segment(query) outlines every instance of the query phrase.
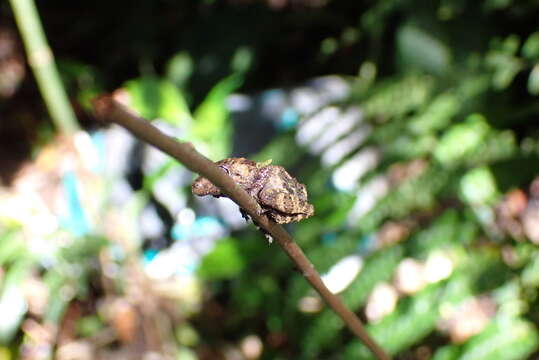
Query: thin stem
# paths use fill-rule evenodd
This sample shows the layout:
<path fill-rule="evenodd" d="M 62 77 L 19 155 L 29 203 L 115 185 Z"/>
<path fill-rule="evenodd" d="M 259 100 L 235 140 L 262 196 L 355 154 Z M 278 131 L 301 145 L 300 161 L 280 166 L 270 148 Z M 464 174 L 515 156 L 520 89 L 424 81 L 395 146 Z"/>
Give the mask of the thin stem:
<path fill-rule="evenodd" d="M 142 140 L 156 147 L 179 161 L 189 169 L 203 176 L 220 188 L 222 192 L 244 209 L 261 228 L 271 235 L 287 254 L 311 285 L 346 324 L 351 331 L 366 345 L 379 360 L 386 360 L 391 359 L 378 344 L 370 337 L 360 319 L 351 311 L 347 308 L 339 297 L 329 291 L 321 279 L 313 264 L 307 258 L 301 249 L 283 227 L 270 220 L 265 216 L 259 214 L 259 204 L 211 161 L 196 151 L 190 143 L 180 142 L 164 134 L 145 120 L 131 113 L 124 107 L 112 99 L 111 95 L 103 95 L 93 100 L 94 109 L 99 117 L 121 125 Z"/>
<path fill-rule="evenodd" d="M 17 23 L 20 34 L 21 32 L 27 55 L 29 64 L 32 69 L 42 96 L 44 100 L 53 122 L 61 133 L 69 134 L 78 130 L 78 124 L 60 79 L 54 60 L 53 54 L 48 44 L 33 0 L 9 0 Z"/>

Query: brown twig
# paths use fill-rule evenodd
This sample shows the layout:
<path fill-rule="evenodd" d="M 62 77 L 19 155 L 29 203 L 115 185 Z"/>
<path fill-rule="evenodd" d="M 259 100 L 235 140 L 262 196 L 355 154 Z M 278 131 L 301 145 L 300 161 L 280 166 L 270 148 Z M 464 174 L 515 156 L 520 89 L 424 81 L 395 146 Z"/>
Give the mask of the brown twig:
<path fill-rule="evenodd" d="M 280 245 L 311 285 L 344 322 L 353 333 L 370 349 L 377 359 L 386 360 L 391 359 L 378 344 L 370 337 L 361 321 L 355 314 L 346 307 L 339 297 L 329 291 L 324 284 L 314 266 L 307 258 L 301 249 L 283 227 L 271 221 L 265 215 L 259 215 L 259 204 L 211 161 L 196 151 L 190 143 L 180 142 L 164 134 L 145 120 L 135 115 L 123 106 L 115 101 L 110 95 L 103 95 L 93 100 L 93 105 L 98 117 L 118 124 L 124 127 L 137 137 L 154 146 L 181 162 L 184 166 L 208 179 L 220 189 L 225 194 L 247 212 L 252 219 Z"/>

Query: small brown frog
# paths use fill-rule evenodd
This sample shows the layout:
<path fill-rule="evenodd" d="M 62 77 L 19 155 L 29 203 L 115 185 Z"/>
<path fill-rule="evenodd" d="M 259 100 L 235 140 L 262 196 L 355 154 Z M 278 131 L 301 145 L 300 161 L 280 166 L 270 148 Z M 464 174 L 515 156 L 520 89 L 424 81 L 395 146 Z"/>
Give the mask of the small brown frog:
<path fill-rule="evenodd" d="M 265 163 L 259 163 L 243 158 L 227 158 L 216 163 L 220 168 L 253 197 L 260 205 L 264 213 L 277 223 L 282 224 L 301 220 L 314 215 L 314 207 L 309 203 L 305 185 L 301 184 L 282 167 Z M 199 196 L 211 195 L 217 197 L 226 196 L 220 190 L 206 178 L 198 177 L 192 185 L 192 193 Z"/>

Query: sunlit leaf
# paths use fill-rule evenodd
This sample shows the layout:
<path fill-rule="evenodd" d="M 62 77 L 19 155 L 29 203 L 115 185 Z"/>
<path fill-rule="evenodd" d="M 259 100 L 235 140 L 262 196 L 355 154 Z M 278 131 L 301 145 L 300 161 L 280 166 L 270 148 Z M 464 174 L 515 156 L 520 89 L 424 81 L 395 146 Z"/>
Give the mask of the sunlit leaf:
<path fill-rule="evenodd" d="M 342 295 L 343 299 L 347 305 L 354 309 L 360 306 L 366 301 L 367 297 L 377 283 L 388 280 L 403 255 L 403 248 L 399 246 L 395 246 L 385 251 L 381 251 L 368 258 L 363 268 L 357 277 Z M 308 358 L 311 358 L 326 346 L 336 339 L 339 331 L 345 326 L 342 322 L 333 312 L 328 309 L 318 316 L 304 336 L 303 346 L 305 354 Z"/>
<path fill-rule="evenodd" d="M 394 313 L 384 318 L 378 323 L 369 325 L 369 332 L 387 352 L 394 354 L 403 349 L 413 344 L 425 336 L 433 330 L 439 315 L 438 310 L 436 305 L 441 286 L 437 285 L 431 285 L 413 297 L 402 300 L 398 305 Z M 364 345 L 356 342 L 348 346 L 345 350 L 345 358 L 350 359 L 370 359 L 371 355 Z"/>
<path fill-rule="evenodd" d="M 230 153 L 231 133 L 232 126 L 228 117 L 229 113 L 225 103 L 227 96 L 235 90 L 242 84 L 243 80 L 242 76 L 235 74 L 220 81 L 209 93 L 204 100 L 198 107 L 194 113 L 194 120 L 191 130 L 191 135 L 194 141 L 201 142 L 203 147 L 203 152 L 212 159 L 217 160 L 224 158 Z"/>
<path fill-rule="evenodd" d="M 371 95 L 361 102 L 360 104 L 366 116 L 400 116 L 424 104 L 429 95 L 429 92 L 433 84 L 432 80 L 429 76 L 419 75 L 408 75 L 398 81 L 381 82 L 377 87 L 373 89 Z"/>
<path fill-rule="evenodd" d="M 464 200 L 472 204 L 483 204 L 490 203 L 495 200 L 498 195 L 496 183 L 492 173 L 487 167 L 471 169 L 462 179 L 461 182 L 461 193 Z"/>
<path fill-rule="evenodd" d="M 459 359 L 464 360 L 497 359 L 511 360 L 515 359 L 524 359 L 539 347 L 539 336 L 536 327 L 528 322 L 517 319 L 506 319 L 492 324 L 489 328 L 470 340 L 466 345 Z"/>
<path fill-rule="evenodd" d="M 23 234 L 19 231 L 13 230 L 0 233 L 0 266 L 5 266 L 5 263 L 9 261 L 13 261 L 17 259 L 25 257 L 28 253 L 28 249 L 26 247 L 23 238 Z"/>
<path fill-rule="evenodd" d="M 468 153 L 472 151 L 480 145 L 482 140 L 487 134 L 489 130 L 489 126 L 484 118 L 479 113 L 468 117 L 466 121 L 460 124 L 455 125 L 446 131 L 434 151 L 434 155 L 438 161 L 445 165 L 450 165 L 457 162 L 461 159 Z"/>
<path fill-rule="evenodd" d="M 0 343 L 8 343 L 15 336 L 24 315 L 26 314 L 28 307 L 24 294 L 20 285 L 24 282 L 35 263 L 31 258 L 25 257 L 17 261 L 7 269 L 2 282 L 2 287 L 0 290 L 0 314 L 2 314 L 2 320 L 0 323 Z"/>
<path fill-rule="evenodd" d="M 461 352 L 461 348 L 459 346 L 449 345 L 445 345 L 447 346 L 440 347 L 433 355 L 432 360 L 455 360 L 459 359 L 459 356 Z"/>
<path fill-rule="evenodd" d="M 456 94 L 452 93 L 445 93 L 432 100 L 423 112 L 412 119 L 409 125 L 410 129 L 411 130 L 416 133 L 426 133 L 443 129 L 449 124 L 454 115 L 458 112 L 460 104 Z"/>
<path fill-rule="evenodd" d="M 191 119 L 190 111 L 181 93 L 175 85 L 169 81 L 150 76 L 144 76 L 144 77 L 126 82 L 124 86 L 130 97 L 130 105 L 143 117 L 150 120 L 161 119 L 175 125 L 188 125 Z"/>

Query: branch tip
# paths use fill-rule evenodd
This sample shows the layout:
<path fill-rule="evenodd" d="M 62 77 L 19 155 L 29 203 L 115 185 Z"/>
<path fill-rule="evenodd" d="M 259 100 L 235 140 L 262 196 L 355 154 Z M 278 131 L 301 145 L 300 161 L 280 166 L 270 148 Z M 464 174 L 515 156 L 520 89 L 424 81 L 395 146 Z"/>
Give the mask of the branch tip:
<path fill-rule="evenodd" d="M 113 100 L 110 94 L 105 93 L 96 97 L 91 100 L 96 116 L 100 121 L 107 122 L 109 121 L 111 111 L 113 110 L 114 105 Z"/>

